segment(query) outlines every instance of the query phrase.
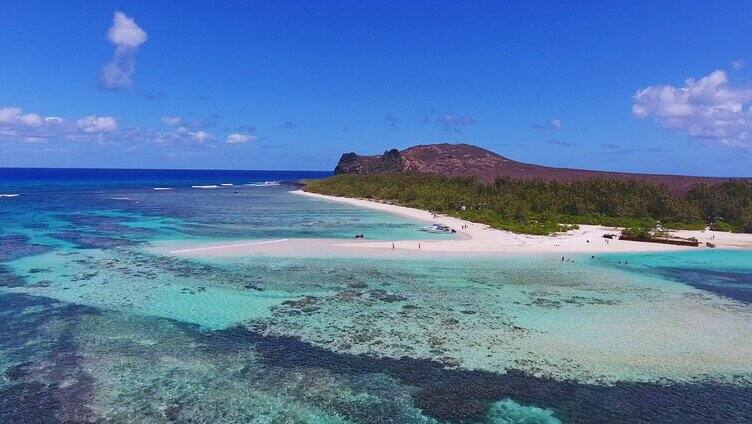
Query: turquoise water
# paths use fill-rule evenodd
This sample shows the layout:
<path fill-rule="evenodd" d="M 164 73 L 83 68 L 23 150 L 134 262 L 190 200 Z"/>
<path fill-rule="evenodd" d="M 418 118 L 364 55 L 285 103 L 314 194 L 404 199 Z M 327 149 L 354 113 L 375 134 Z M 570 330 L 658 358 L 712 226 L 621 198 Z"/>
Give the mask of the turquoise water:
<path fill-rule="evenodd" d="M 752 258 L 747 250 L 703 250 L 684 252 L 679 254 L 671 253 L 637 254 L 614 256 L 605 256 L 600 259 L 606 267 L 619 267 L 633 273 L 658 276 L 672 281 L 676 281 L 687 285 L 746 303 L 752 303 Z"/>
<path fill-rule="evenodd" d="M 752 418 L 752 365 L 751 252 L 706 250 L 665 254 L 584 256 L 569 264 L 547 255 L 488 258 L 459 257 L 439 259 L 260 257 L 179 258 L 157 253 L 152 247 L 161 243 L 290 238 L 349 238 L 361 232 L 371 239 L 393 240 L 451 236 L 419 233 L 420 222 L 290 194 L 291 186 L 246 183 L 296 178 L 295 174 L 243 173 L 101 174 L 94 173 L 6 177 L 0 181 L 0 193 L 20 195 L 0 201 L 0 313 L 5 324 L 0 330 L 0 422 L 248 422 L 383 423 L 749 422 Z M 233 187 L 203 190 L 190 185 L 232 183 Z"/>

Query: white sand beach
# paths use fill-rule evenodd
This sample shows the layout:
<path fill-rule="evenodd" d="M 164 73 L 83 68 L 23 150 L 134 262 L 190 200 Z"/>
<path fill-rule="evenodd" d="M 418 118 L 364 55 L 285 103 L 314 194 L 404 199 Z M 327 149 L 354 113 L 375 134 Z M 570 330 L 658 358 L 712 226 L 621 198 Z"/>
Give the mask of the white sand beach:
<path fill-rule="evenodd" d="M 703 247 L 689 247 L 603 238 L 604 234 L 618 234 L 618 229 L 591 225 L 581 225 L 579 229 L 550 236 L 525 235 L 491 228 L 487 225 L 475 223 L 443 215 L 435 217 L 428 211 L 362 199 L 329 196 L 296 190 L 294 194 L 326 201 L 338 202 L 406 217 L 429 223 L 441 223 L 457 230 L 456 236 L 446 240 L 378 240 L 306 239 L 252 240 L 229 243 L 184 244 L 158 246 L 160 251 L 179 256 L 241 256 L 250 255 L 295 256 L 337 255 L 350 256 L 381 256 L 392 257 L 420 255 L 428 256 L 449 254 L 458 255 L 479 255 L 542 254 L 559 254 L 563 255 L 630 252 L 670 251 L 692 249 L 707 249 L 705 242 L 712 242 L 719 248 L 752 248 L 752 234 L 739 234 L 710 231 L 672 231 L 676 235 L 682 237 L 696 237 Z"/>
<path fill-rule="evenodd" d="M 603 226 L 581 225 L 579 229 L 551 236 L 540 236 L 520 234 L 494 229 L 484 224 L 474 223 L 457 218 L 441 215 L 436 218 L 428 211 L 362 199 L 329 196 L 297 190 L 292 193 L 311 197 L 345 203 L 355 206 L 367 208 L 429 222 L 443 223 L 456 230 L 462 235 L 455 240 L 427 241 L 421 242 L 421 248 L 430 251 L 466 252 L 522 251 L 531 252 L 627 252 L 687 249 L 686 247 L 652 243 L 604 239 L 603 234 L 619 234 L 617 229 Z M 680 237 L 696 237 L 701 243 L 712 242 L 719 248 L 752 248 L 752 234 L 737 234 L 706 230 L 702 231 L 679 230 L 671 233 Z M 385 247 L 391 248 L 391 242 L 372 242 L 370 243 L 349 243 L 347 245 L 372 248 Z M 418 248 L 413 241 L 395 242 L 395 246 L 407 249 Z"/>

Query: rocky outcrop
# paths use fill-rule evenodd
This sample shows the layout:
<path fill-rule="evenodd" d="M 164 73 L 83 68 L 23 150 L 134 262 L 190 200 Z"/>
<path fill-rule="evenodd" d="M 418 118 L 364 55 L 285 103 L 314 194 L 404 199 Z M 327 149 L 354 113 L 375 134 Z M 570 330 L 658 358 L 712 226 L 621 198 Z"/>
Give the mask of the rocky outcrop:
<path fill-rule="evenodd" d="M 499 177 L 564 181 L 582 180 L 598 178 L 605 179 L 637 179 L 666 185 L 675 193 L 684 193 L 695 183 L 715 184 L 728 180 L 723 178 L 701 177 L 675 175 L 639 174 L 549 167 L 514 161 L 491 151 L 476 146 L 465 144 L 445 144 L 418 145 L 401 151 L 394 149 L 387 151 L 382 155 L 362 156 L 355 153 L 347 153 L 342 156 L 335 170 L 335 174 L 363 174 L 413 172 L 437 174 L 451 176 L 472 176 L 482 181 L 490 183 Z"/>
<path fill-rule="evenodd" d="M 379 156 L 378 155 L 370 156 L 360 156 L 353 152 L 342 154 L 339 162 L 334 171 L 335 174 L 363 174 L 386 173 L 394 173 L 404 171 L 404 161 L 400 152 L 396 149 L 392 149 Z"/>

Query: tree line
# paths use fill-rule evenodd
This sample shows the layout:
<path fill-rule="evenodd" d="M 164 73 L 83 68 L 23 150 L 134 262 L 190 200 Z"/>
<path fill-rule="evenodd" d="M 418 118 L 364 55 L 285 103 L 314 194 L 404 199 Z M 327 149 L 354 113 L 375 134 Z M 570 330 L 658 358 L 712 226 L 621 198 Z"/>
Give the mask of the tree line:
<path fill-rule="evenodd" d="M 363 175 L 347 174 L 306 182 L 306 190 L 323 194 L 371 199 L 438 212 L 516 232 L 534 234 L 547 234 L 568 229 L 577 224 L 594 224 L 630 228 L 654 228 L 658 225 L 674 229 L 701 229 L 709 226 L 716 230 L 752 233 L 752 180 L 732 180 L 716 185 L 696 184 L 684 195 L 675 194 L 666 186 L 639 180 L 596 179 L 566 182 L 497 178 L 493 184 L 485 184 L 472 177 L 450 177 L 422 174 L 375 174 Z"/>

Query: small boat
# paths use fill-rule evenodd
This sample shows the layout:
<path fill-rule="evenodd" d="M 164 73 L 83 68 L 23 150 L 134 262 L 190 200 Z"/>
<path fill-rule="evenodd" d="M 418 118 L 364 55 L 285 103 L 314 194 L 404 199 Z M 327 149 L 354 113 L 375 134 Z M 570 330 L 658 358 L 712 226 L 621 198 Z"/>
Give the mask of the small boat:
<path fill-rule="evenodd" d="M 421 227 L 421 231 L 424 231 L 434 233 L 451 233 L 452 229 L 448 226 L 441 224 L 431 224 L 433 225 Z"/>

